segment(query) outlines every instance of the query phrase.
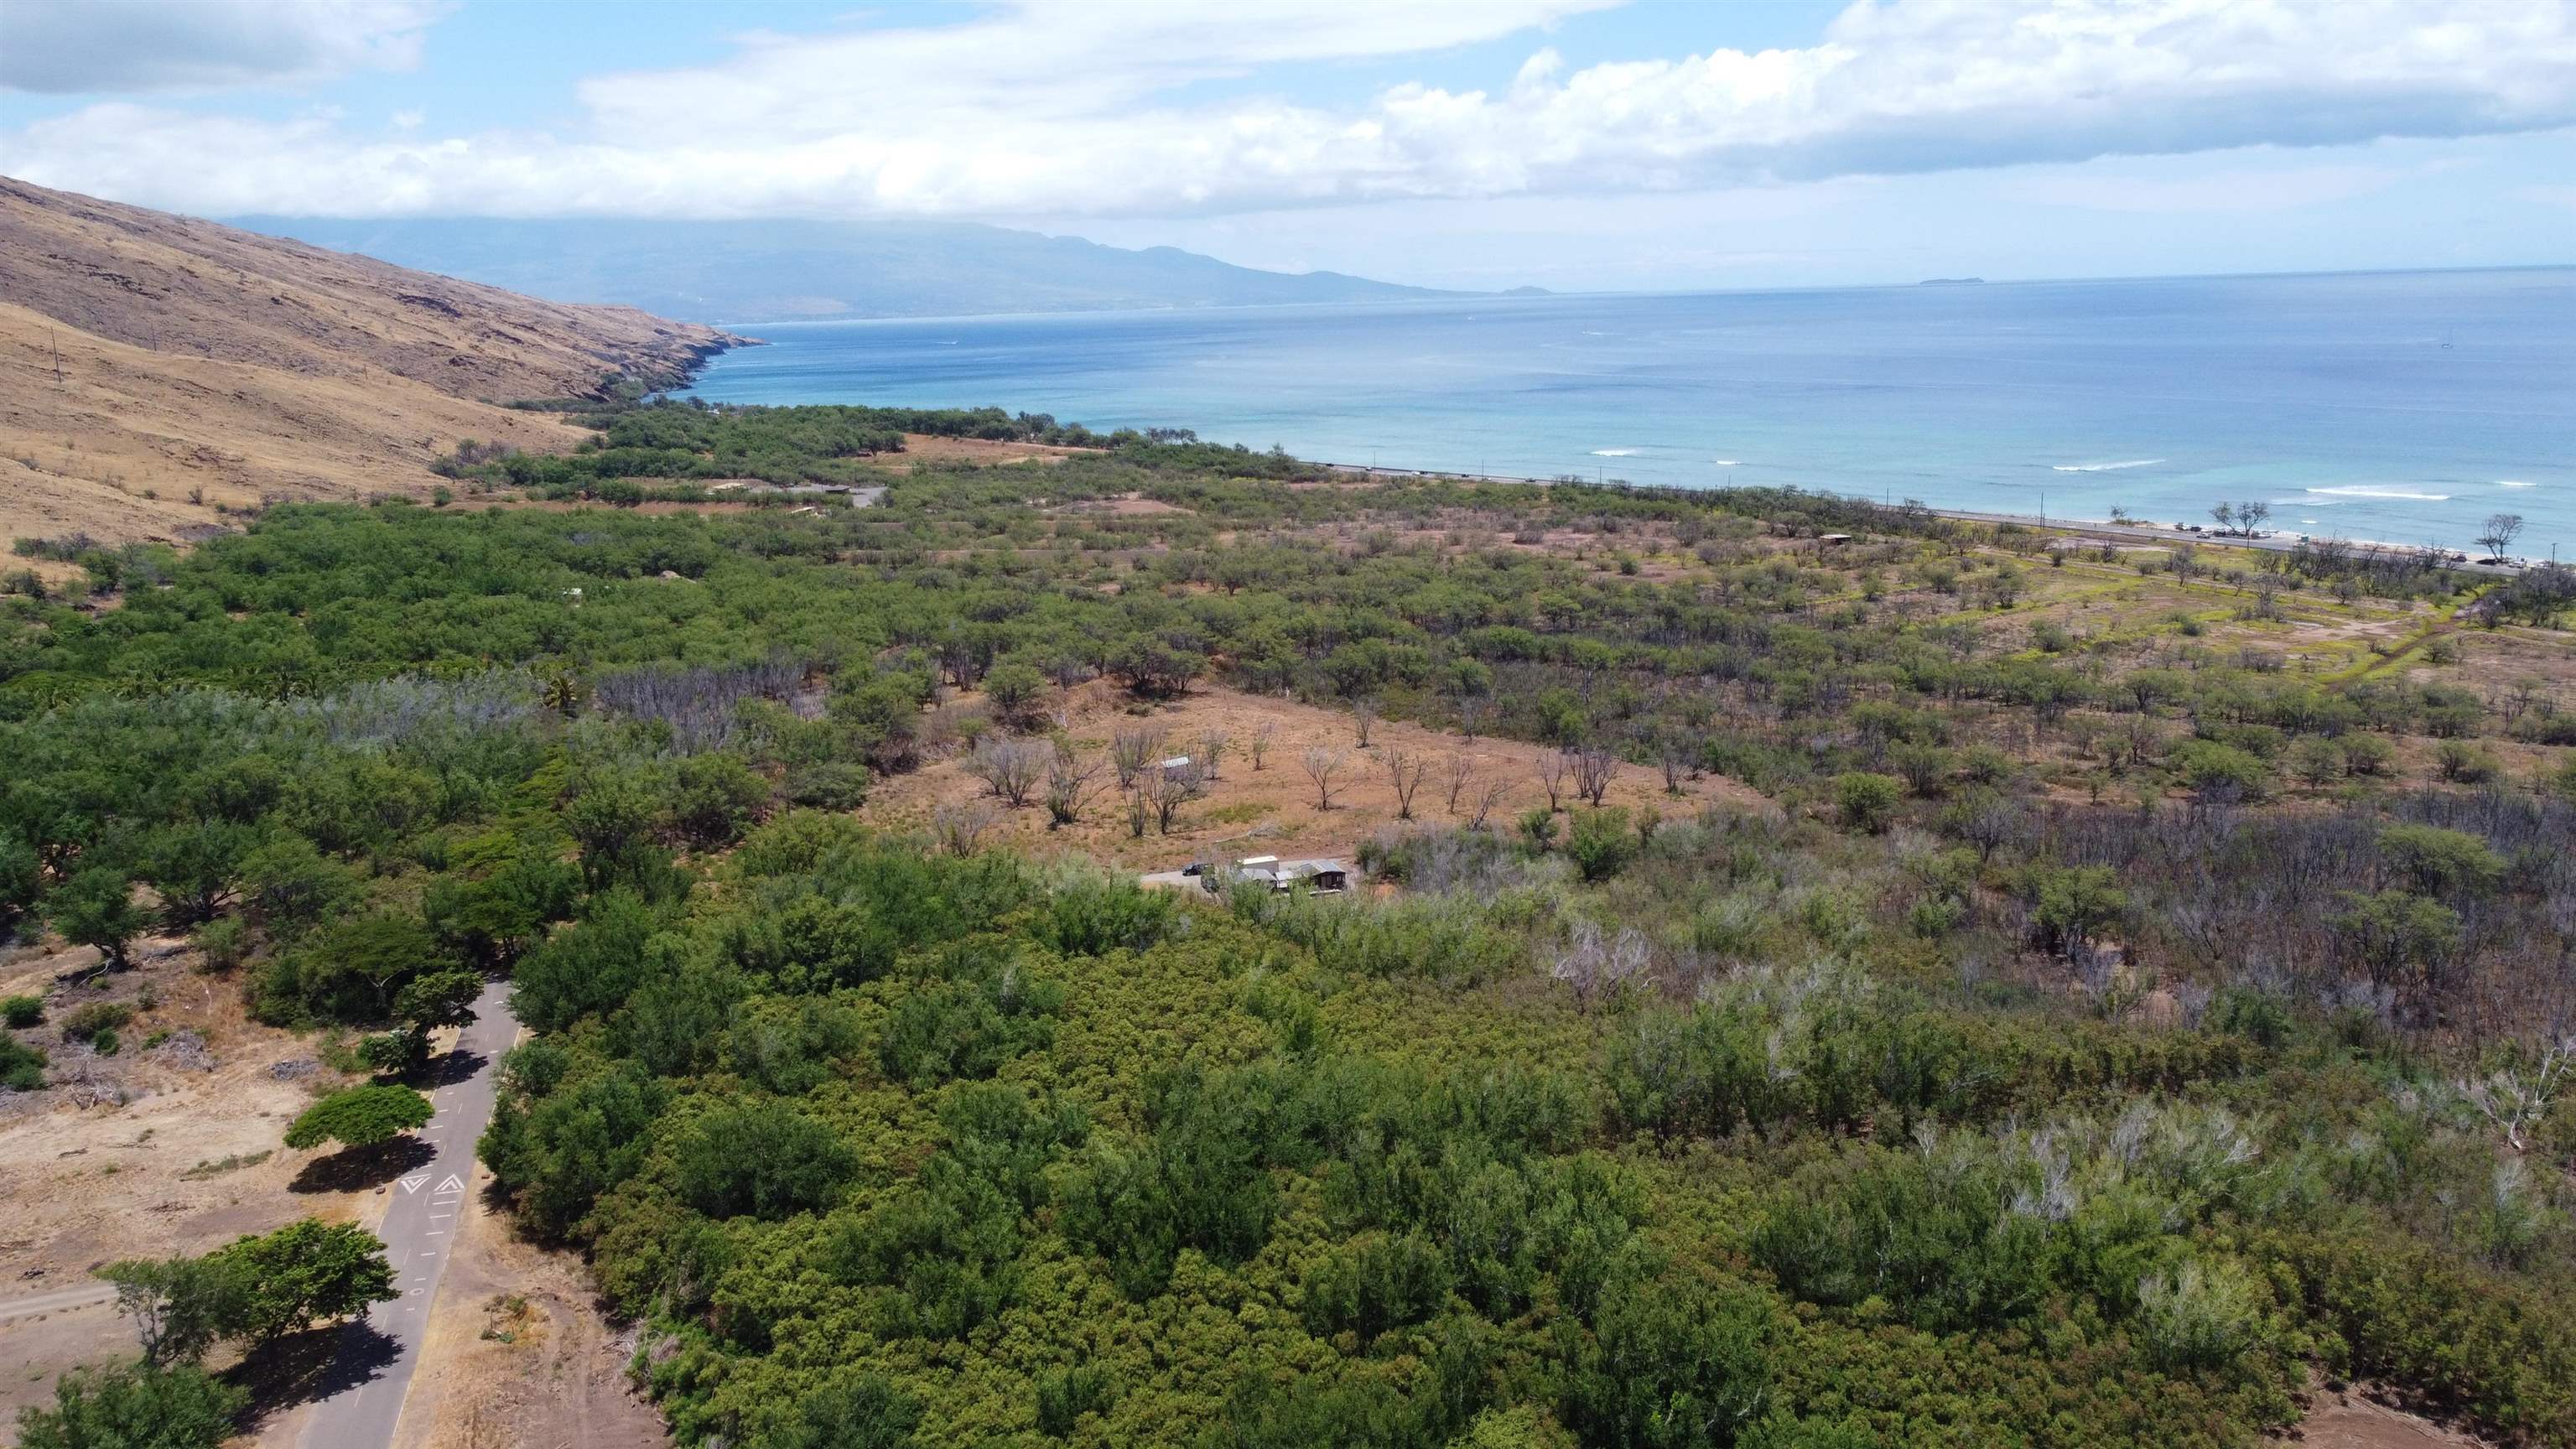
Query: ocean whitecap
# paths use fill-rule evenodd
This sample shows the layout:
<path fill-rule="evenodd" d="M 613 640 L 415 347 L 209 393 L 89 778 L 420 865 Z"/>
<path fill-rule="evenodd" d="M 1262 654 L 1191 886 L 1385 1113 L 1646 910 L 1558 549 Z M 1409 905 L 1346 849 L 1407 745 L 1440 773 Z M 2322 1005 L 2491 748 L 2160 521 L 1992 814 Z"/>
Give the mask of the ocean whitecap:
<path fill-rule="evenodd" d="M 2408 488 L 2371 485 L 2350 485 L 2305 490 L 2308 494 L 2332 497 L 2364 498 L 2397 501 L 2449 501 L 2450 494 L 2427 492 Z"/>
<path fill-rule="evenodd" d="M 2052 470 L 2063 473 L 2083 473 L 2115 471 L 2155 465 L 2168 461 L 2160 458 L 2052 465 Z"/>
<path fill-rule="evenodd" d="M 2535 483 L 2523 480 L 2498 480 L 2495 486 L 2502 488 L 2515 489 L 2526 489 L 2536 487 Z"/>
<path fill-rule="evenodd" d="M 1590 456 L 1603 457 L 1625 457 L 1634 455 L 1639 451 L 1634 448 L 1609 448 L 1592 450 Z"/>
<path fill-rule="evenodd" d="M 1723 467 L 1731 467 L 1740 466 L 1739 460 L 1722 458 L 1717 458 L 1710 460 L 1714 466 Z"/>

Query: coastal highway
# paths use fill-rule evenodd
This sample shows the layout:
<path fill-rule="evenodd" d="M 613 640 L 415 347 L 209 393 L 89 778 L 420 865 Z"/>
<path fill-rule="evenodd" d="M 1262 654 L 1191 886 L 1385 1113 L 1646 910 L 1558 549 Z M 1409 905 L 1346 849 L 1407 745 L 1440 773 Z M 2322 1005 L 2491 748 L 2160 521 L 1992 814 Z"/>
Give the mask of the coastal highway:
<path fill-rule="evenodd" d="M 2294 532 L 2271 532 L 2252 537 L 2193 532 L 2154 524 L 2122 524 L 2061 519 L 2041 519 L 2034 516 L 1939 508 L 1928 510 L 1939 517 L 1991 524 L 2011 524 L 2055 530 L 2066 534 L 2132 540 L 2169 547 L 2181 543 L 2282 552 L 2297 550 L 2303 540 Z M 2446 566 L 2460 572 L 2505 576 L 2520 575 L 2526 566 L 2515 562 L 2492 563 L 2471 560 L 2447 562 Z M 2419 552 L 2412 546 L 2345 541 L 2344 546 L 2353 555 L 2380 552 L 2409 555 Z"/>
<path fill-rule="evenodd" d="M 484 989 L 452 1053 L 432 1064 L 434 1116 L 421 1133 L 435 1153 L 428 1165 L 412 1169 L 386 1188 L 390 1200 L 379 1228 L 402 1297 L 375 1305 L 365 1322 L 346 1325 L 341 1351 L 328 1380 L 331 1387 L 313 1406 L 300 1442 L 307 1449 L 384 1449 L 392 1443 L 421 1350 L 441 1276 L 462 1217 L 473 1211 L 474 1147 L 494 1112 L 498 1059 L 511 1046 L 519 1026 L 507 1010 L 508 985 L 497 981 Z"/>
<path fill-rule="evenodd" d="M 2204 532 L 2150 523 L 2114 523 L 1937 507 L 1925 510 L 1938 517 L 1989 524 L 2010 524 L 2055 530 L 2065 534 L 2130 540 L 2169 547 L 2182 543 L 2277 552 L 2294 551 L 2304 540 L 2294 532 L 2278 531 L 2252 537 Z M 1374 481 L 1435 480 L 1523 484 L 1546 487 L 1554 480 L 1530 477 L 1328 463 L 1321 466 L 1336 475 Z M 2445 564 L 2458 572 L 2496 576 L 2518 576 L 2538 563 L 2526 558 L 2496 562 L 2461 560 Z M 2414 555 L 2419 549 L 2407 544 L 2343 540 L 2345 549 L 2356 554 L 2383 552 Z M 1877 499 L 1812 488 L 1808 492 L 1856 503 L 1875 504 Z M 1657 486 L 1613 482 L 1607 486 L 1643 492 L 1659 491 Z"/>

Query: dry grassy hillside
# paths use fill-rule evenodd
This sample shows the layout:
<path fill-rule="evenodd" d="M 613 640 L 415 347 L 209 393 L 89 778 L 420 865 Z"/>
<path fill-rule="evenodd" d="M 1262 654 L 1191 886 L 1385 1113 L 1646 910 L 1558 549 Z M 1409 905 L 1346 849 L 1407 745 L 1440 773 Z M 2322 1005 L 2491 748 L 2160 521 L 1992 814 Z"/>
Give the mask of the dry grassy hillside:
<path fill-rule="evenodd" d="M 217 518 L 214 504 L 251 505 L 264 496 L 316 497 L 427 490 L 427 462 L 465 437 L 499 438 L 527 447 L 567 446 L 576 435 L 558 421 L 495 406 L 507 400 L 592 393 L 612 373 L 668 382 L 731 339 L 712 329 L 664 321 L 630 309 L 562 305 L 180 217 L 0 180 L 0 531 L 12 537 L 82 530 L 104 539 L 166 538 Z"/>

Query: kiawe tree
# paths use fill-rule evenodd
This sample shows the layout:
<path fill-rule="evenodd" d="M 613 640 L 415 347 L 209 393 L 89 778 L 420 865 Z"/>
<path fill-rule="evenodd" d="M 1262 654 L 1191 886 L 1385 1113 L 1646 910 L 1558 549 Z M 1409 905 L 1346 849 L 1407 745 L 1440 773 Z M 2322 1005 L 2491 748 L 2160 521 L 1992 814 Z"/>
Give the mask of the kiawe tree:
<path fill-rule="evenodd" d="M 233 1264 L 212 1258 L 179 1258 L 163 1260 L 122 1260 L 94 1270 L 96 1276 L 116 1286 L 118 1313 L 132 1320 L 145 1364 L 156 1368 L 198 1360 L 241 1314 L 246 1291 Z"/>
<path fill-rule="evenodd" d="M 123 871 L 105 865 L 83 869 L 49 896 L 45 903 L 55 929 L 71 943 L 96 947 L 107 970 L 123 970 L 129 963 L 129 949 L 133 938 L 144 930 L 148 917 L 132 900 L 132 882 Z"/>
<path fill-rule="evenodd" d="M 2501 560 L 2505 550 L 2524 532 L 2525 521 L 2522 515 L 2502 512 L 2487 517 L 2475 540 L 2485 551 L 2486 556 L 2492 560 Z"/>
<path fill-rule="evenodd" d="M 242 1237 L 208 1257 L 239 1278 L 243 1293 L 230 1324 L 234 1334 L 262 1341 L 306 1329 L 321 1321 L 364 1312 L 370 1304 L 399 1298 L 382 1242 L 362 1227 L 306 1219 L 267 1234 Z"/>
<path fill-rule="evenodd" d="M 297 1117 L 284 1133 L 284 1145 L 302 1151 L 332 1140 L 350 1148 L 373 1147 L 426 1124 L 434 1114 L 430 1101 L 418 1091 L 398 1085 L 377 1084 L 354 1087 L 327 1096 Z"/>

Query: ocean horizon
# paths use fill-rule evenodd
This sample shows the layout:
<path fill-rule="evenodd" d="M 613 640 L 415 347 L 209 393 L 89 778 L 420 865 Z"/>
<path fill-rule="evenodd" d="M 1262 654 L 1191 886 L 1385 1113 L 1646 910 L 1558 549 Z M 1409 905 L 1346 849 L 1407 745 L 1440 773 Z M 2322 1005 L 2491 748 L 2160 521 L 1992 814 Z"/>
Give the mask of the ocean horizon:
<path fill-rule="evenodd" d="M 1775 291 L 1450 298 L 1426 301 L 757 324 L 744 329 L 769 343 L 714 358 L 690 391 L 713 402 L 1007 407 L 1106 429 L 1163 426 L 1321 461 L 1395 468 L 1693 487 L 1761 484 L 2057 518 L 2205 522 L 2217 502 L 2267 504 L 2270 529 L 2313 536 L 2467 548 L 2491 513 L 2520 513 L 2527 527 L 2511 553 L 2576 555 L 2576 268 L 2011 282 Z"/>

